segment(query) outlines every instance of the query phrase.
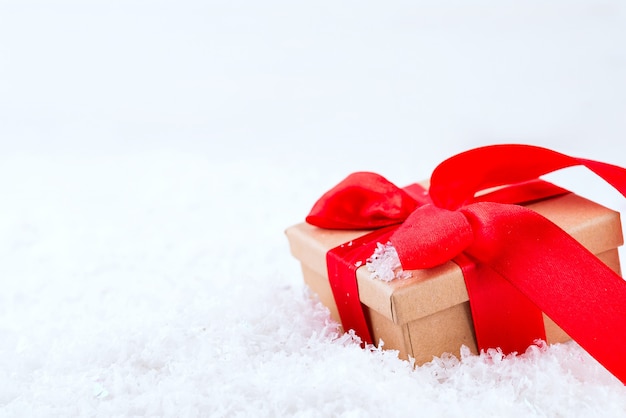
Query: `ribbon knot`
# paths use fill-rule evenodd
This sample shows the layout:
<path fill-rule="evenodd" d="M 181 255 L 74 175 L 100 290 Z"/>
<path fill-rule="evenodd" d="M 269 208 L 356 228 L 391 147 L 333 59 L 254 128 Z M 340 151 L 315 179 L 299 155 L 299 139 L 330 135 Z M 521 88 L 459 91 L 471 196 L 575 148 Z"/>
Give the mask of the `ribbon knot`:
<path fill-rule="evenodd" d="M 413 211 L 391 237 L 390 239 L 398 253 L 403 269 L 408 270 L 431 268 L 453 259 L 463 252 L 473 242 L 474 236 L 471 225 L 462 211 L 452 211 L 438 207 L 432 204 L 428 204 Z"/>

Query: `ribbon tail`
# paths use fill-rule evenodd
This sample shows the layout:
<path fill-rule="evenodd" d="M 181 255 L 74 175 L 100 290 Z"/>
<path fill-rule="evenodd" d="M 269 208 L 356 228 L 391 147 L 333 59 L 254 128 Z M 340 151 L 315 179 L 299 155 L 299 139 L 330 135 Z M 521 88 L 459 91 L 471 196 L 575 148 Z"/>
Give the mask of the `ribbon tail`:
<path fill-rule="evenodd" d="M 546 340 L 546 335 L 542 312 L 537 306 L 502 276 L 485 264 L 472 262 L 469 257 L 462 254 L 454 258 L 455 263 L 459 265 L 462 270 L 468 294 L 477 346 L 480 351 L 499 347 L 504 354 L 517 353 L 522 353 L 537 340 Z"/>
<path fill-rule="evenodd" d="M 626 282 L 575 240 L 557 226 L 537 213 L 523 207 L 490 203 L 477 203 L 462 209 L 476 232 L 475 242 L 464 252 L 478 262 L 487 265 L 501 275 L 545 313 L 601 364 L 626 385 L 626 363 L 621 353 L 626 345 Z"/>

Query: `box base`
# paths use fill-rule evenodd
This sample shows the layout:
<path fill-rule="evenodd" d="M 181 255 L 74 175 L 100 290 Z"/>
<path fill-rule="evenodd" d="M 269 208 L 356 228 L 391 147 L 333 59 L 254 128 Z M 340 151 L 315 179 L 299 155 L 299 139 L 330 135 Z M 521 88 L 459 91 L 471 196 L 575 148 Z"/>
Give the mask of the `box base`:
<path fill-rule="evenodd" d="M 473 353 L 477 353 L 477 349 L 469 302 L 464 302 L 427 316 L 402 324 L 397 324 L 382 314 L 364 305 L 364 312 L 374 341 L 377 345 L 381 339 L 384 343 L 384 348 L 397 350 L 401 359 L 413 358 L 418 365 L 430 361 L 436 356 L 440 356 L 445 353 L 450 353 L 458 357 L 462 345 L 467 346 Z M 331 317 L 340 324 L 338 313 L 327 277 L 323 276 L 302 264 L 302 269 L 305 282 L 319 298 L 323 304 L 329 308 Z M 544 314 L 544 322 L 547 339 L 548 344 L 564 342 L 571 339 L 563 330 Z M 612 249 L 596 256 L 616 273 L 621 275 L 619 256 L 617 249 Z"/>

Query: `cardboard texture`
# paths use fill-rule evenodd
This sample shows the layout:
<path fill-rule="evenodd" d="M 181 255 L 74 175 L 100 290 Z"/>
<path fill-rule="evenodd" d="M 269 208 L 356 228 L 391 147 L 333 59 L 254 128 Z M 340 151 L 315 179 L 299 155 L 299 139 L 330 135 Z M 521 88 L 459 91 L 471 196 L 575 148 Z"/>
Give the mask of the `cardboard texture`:
<path fill-rule="evenodd" d="M 402 358 L 413 357 L 419 365 L 445 353 L 451 353 L 458 356 L 461 345 L 467 345 L 475 354 L 477 350 L 467 292 L 460 268 L 454 262 L 448 262 L 440 266 L 430 269 L 411 271 L 411 277 L 387 282 L 370 278 L 371 274 L 364 265 L 357 270 L 359 294 L 374 341 L 383 340 L 385 349 L 397 349 Z M 621 274 L 617 248 L 623 244 L 623 240 L 619 213 L 569 192 L 569 194 L 531 204 L 527 206 L 554 222 L 598 257 L 616 273 Z M 329 310 L 333 319 L 340 322 L 327 274 L 325 257 L 328 250 L 365 234 L 370 231 L 326 230 L 302 223 L 286 229 L 292 254 L 301 262 L 304 279 L 307 284 Z M 564 342 L 571 338 L 544 314 L 544 320 L 548 343 Z"/>

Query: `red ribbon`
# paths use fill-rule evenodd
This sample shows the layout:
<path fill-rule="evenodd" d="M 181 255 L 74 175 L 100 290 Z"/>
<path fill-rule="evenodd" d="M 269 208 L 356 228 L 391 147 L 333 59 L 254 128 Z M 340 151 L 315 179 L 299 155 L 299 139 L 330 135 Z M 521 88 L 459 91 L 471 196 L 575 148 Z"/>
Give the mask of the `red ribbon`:
<path fill-rule="evenodd" d="M 545 338 L 541 316 L 542 311 L 626 385 L 626 361 L 622 358 L 626 345 L 626 282 L 575 240 L 550 221 L 531 210 L 515 204 L 541 199 L 565 192 L 560 188 L 538 180 L 539 176 L 567 167 L 581 165 L 591 169 L 626 197 L 626 170 L 610 164 L 572 157 L 548 149 L 526 145 L 495 145 L 466 151 L 441 163 L 432 173 L 428 197 L 414 187 L 401 189 L 374 173 L 353 173 L 317 201 L 306 220 L 316 226 L 332 229 L 365 229 L 390 228 L 375 232 L 375 237 L 366 236 L 340 249 L 332 249 L 327 256 L 329 275 L 344 328 L 353 329 L 368 343 L 371 339 L 359 300 L 355 276 L 356 267 L 372 254 L 375 243 L 389 239 L 397 250 L 403 269 L 412 270 L 433 267 L 453 259 L 462 266 L 466 281 L 479 348 L 501 347 L 505 352 L 522 352 L 537 338 Z M 477 197 L 477 193 L 500 186 L 505 188 Z"/>

